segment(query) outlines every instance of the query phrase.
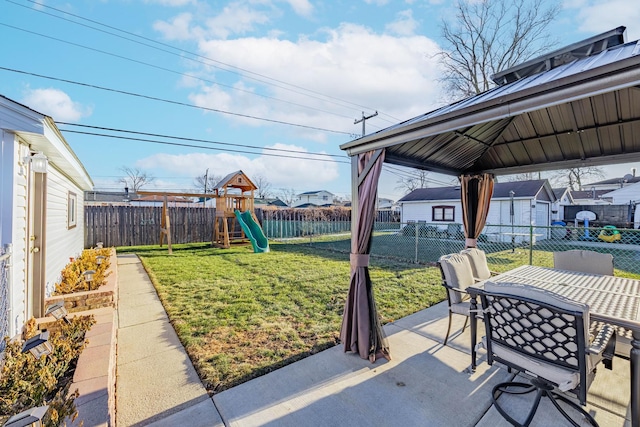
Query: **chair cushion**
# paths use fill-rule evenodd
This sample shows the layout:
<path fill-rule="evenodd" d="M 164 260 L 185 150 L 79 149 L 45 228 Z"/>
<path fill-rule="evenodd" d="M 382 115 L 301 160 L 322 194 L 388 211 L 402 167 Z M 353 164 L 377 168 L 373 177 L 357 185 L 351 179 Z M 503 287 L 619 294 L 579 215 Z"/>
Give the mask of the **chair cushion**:
<path fill-rule="evenodd" d="M 457 314 L 466 315 L 464 316 L 469 316 L 470 312 L 470 302 L 467 297 L 467 299 L 466 300 L 458 303 L 452 304 L 451 303 L 450 310 L 451 312 Z"/>
<path fill-rule="evenodd" d="M 471 266 L 467 257 L 456 253 L 442 256 L 439 260 L 444 276 L 445 283 L 450 286 L 464 291 L 468 286 L 474 285 L 474 281 Z M 451 303 L 454 304 L 462 302 L 463 298 L 461 294 L 457 292 L 450 291 L 449 294 L 451 299 Z"/>
<path fill-rule="evenodd" d="M 554 268 L 559 269 L 593 274 L 608 275 L 613 276 L 614 272 L 613 255 L 606 253 L 602 253 L 585 250 L 571 250 L 562 252 L 554 252 Z"/>
<path fill-rule="evenodd" d="M 485 280 L 491 278 L 491 273 L 488 266 L 485 252 L 476 248 L 470 248 L 462 251 L 460 253 L 465 256 L 469 259 L 472 270 L 473 276 L 478 280 Z"/>
<path fill-rule="evenodd" d="M 556 384 L 559 390 L 564 391 L 572 390 L 577 387 L 580 382 L 580 376 L 578 371 L 569 370 L 540 361 L 526 356 L 498 344 L 494 343 L 492 346 L 493 353 L 498 357 L 504 360 L 522 368 L 528 374 L 543 378 Z M 592 372 L 595 365 L 601 357 L 601 355 L 587 355 L 587 373 Z"/>

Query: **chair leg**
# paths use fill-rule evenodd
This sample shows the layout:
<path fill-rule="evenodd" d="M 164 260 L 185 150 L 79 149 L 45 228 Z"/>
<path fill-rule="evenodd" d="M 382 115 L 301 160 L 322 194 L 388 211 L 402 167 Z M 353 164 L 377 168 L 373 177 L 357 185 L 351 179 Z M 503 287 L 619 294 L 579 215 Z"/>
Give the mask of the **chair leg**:
<path fill-rule="evenodd" d="M 553 404 L 558 410 L 573 426 L 578 427 L 580 426 L 580 424 L 571 419 L 569 414 L 561 407 L 557 401 L 560 400 L 580 413 L 581 413 L 590 424 L 595 427 L 599 427 L 597 423 L 593 417 L 585 410 L 579 405 L 567 398 L 559 394 L 550 392 L 547 395 Z"/>
<path fill-rule="evenodd" d="M 448 327 L 444 342 L 444 345 L 448 344 L 447 343 L 450 332 L 452 320 L 452 313 L 453 312 L 449 311 L 449 318 Z"/>
<path fill-rule="evenodd" d="M 466 317 L 465 322 L 462 329 L 462 332 L 464 332 L 464 330 L 465 330 L 467 326 L 469 321 L 469 317 Z"/>
<path fill-rule="evenodd" d="M 517 382 L 507 382 L 498 384 L 493 388 L 492 397 L 492 402 L 497 411 L 512 425 L 518 427 L 528 427 L 532 421 L 540 403 L 542 397 L 548 397 L 557 410 L 575 427 L 580 427 L 580 424 L 572 419 L 570 415 L 561 407 L 558 401 L 561 401 L 581 414 L 593 427 L 599 427 L 594 418 L 578 404 L 563 396 L 553 392 L 553 386 L 544 380 L 533 379 L 532 384 Z M 503 410 L 497 400 L 501 394 L 526 394 L 534 391 L 537 391 L 532 407 L 523 423 L 518 422 Z M 506 390 L 511 387 L 516 389 Z"/>

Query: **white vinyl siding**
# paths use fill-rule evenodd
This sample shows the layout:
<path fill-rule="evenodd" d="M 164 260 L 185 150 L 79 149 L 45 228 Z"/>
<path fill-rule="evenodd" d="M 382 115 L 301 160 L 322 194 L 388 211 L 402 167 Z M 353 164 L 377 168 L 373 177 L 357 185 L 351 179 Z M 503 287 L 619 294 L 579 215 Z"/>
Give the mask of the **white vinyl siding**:
<path fill-rule="evenodd" d="M 46 295 L 50 296 L 60 278 L 62 269 L 69 263 L 69 257 L 78 255 L 83 251 L 84 229 L 84 206 L 83 197 L 78 197 L 76 209 L 77 225 L 72 228 L 68 228 L 68 196 L 70 191 L 78 195 L 82 195 L 83 191 L 71 182 L 53 167 L 49 167 L 47 175 L 47 224 L 46 247 Z"/>
<path fill-rule="evenodd" d="M 19 164 L 18 159 L 22 158 L 29 151 L 26 146 L 15 142 L 13 154 L 13 163 L 15 170 L 13 177 L 13 188 L 12 235 L 10 240 L 12 244 L 11 269 L 11 292 L 12 298 L 10 328 L 10 334 L 14 335 L 18 333 L 30 314 L 27 310 L 27 295 L 26 290 L 27 276 L 28 242 L 28 226 L 27 213 L 28 199 L 26 168 Z"/>

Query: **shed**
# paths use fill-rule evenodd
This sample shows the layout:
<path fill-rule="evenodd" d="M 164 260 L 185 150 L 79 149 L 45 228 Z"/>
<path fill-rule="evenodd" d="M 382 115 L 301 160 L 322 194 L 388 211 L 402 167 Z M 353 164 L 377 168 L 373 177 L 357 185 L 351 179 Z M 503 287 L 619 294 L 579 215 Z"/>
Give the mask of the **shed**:
<path fill-rule="evenodd" d="M 53 289 L 70 257 L 76 257 L 84 248 L 84 192 L 92 189 L 93 183 L 84 167 L 58 129 L 53 119 L 26 106 L 0 95 L 0 176 L 0 246 L 3 252 L 10 253 L 9 276 L 2 276 L 1 288 L 3 301 L 9 301 L 0 313 L 0 333 L 12 336 L 18 332 L 26 320 L 32 316 L 38 317 L 44 315 L 44 299 L 52 293 Z M 40 158 L 47 167 L 39 170 L 33 159 Z"/>

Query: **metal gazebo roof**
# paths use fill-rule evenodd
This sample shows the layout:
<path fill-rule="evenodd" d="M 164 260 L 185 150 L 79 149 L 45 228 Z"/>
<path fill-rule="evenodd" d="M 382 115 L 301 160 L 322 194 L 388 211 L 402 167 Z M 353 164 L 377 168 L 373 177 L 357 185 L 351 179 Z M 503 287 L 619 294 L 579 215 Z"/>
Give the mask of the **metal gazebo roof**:
<path fill-rule="evenodd" d="M 498 175 L 640 161 L 640 40 L 607 48 L 607 44 L 600 42 L 601 52 L 587 56 L 579 49 L 573 51 L 581 52 L 580 58 L 536 74 L 529 75 L 482 93 L 347 143 L 340 146 L 351 156 L 364 152 L 382 148 L 387 149 L 384 162 L 453 175 L 467 173 L 490 172 Z M 602 39 L 622 41 L 623 27 L 600 35 Z M 503 78 L 515 69 L 493 77 Z M 586 40 L 593 42 L 598 36 Z M 522 65 L 535 64 L 535 60 Z M 566 54 L 570 49 L 560 49 Z"/>

